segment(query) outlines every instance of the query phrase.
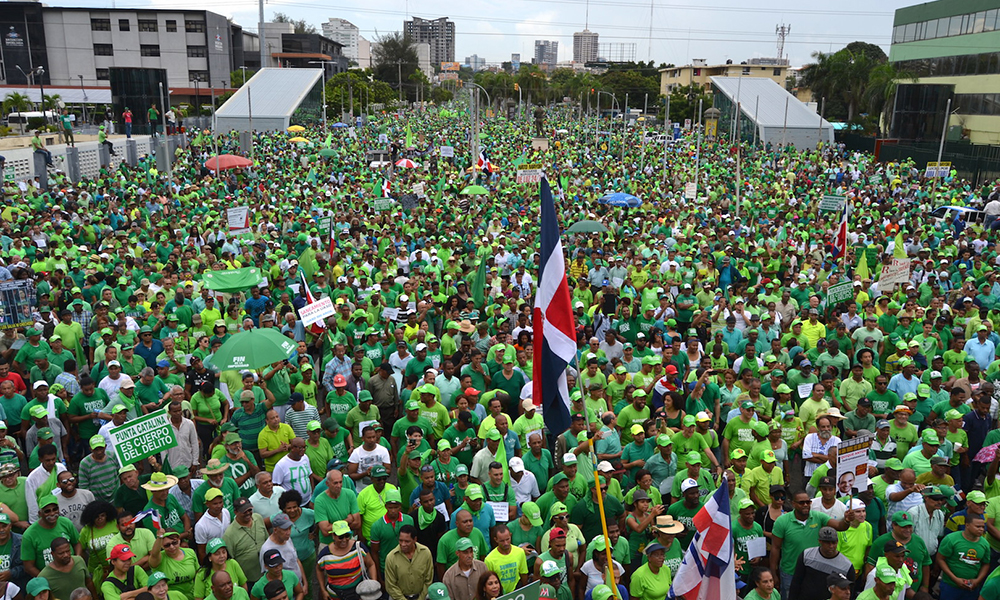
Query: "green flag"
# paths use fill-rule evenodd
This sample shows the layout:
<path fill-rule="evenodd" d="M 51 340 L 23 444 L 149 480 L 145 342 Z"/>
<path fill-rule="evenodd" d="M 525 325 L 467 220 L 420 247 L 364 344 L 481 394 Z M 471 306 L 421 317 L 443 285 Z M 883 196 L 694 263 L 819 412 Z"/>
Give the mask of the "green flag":
<path fill-rule="evenodd" d="M 862 248 L 861 258 L 855 271 L 855 275 L 863 280 L 871 278 L 871 274 L 868 266 L 867 257 L 867 253 Z"/>
<path fill-rule="evenodd" d="M 905 248 L 905 246 L 902 235 L 900 230 L 897 234 L 895 238 L 893 258 L 899 259 L 903 259 L 907 258 L 907 254 Z"/>
<path fill-rule="evenodd" d="M 484 248 L 480 248 L 479 253 L 479 262 L 475 276 L 472 285 L 472 295 L 475 306 L 480 309 L 484 306 L 485 296 L 486 277 L 487 265 L 487 257 L 488 251 Z"/>
<path fill-rule="evenodd" d="M 408 148 L 414 146 L 413 139 L 413 135 L 410 126 L 409 122 L 407 122 L 406 129 L 406 147 Z"/>

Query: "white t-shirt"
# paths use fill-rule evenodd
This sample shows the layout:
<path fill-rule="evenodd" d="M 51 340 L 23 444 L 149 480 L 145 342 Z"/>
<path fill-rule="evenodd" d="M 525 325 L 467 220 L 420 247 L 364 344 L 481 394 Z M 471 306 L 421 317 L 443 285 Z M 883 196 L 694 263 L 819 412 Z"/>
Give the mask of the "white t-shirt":
<path fill-rule="evenodd" d="M 605 584 L 605 573 L 597 569 L 592 559 L 585 562 L 579 570 L 587 577 L 587 587 L 585 592 L 591 592 L 596 586 Z M 625 573 L 620 563 L 615 560 L 613 564 L 617 574 Z"/>
<path fill-rule="evenodd" d="M 846 511 L 846 505 L 839 501 L 835 500 L 831 508 L 827 508 L 823 506 L 822 499 L 821 497 L 817 497 L 812 500 L 811 510 L 821 512 L 833 519 L 843 519 Z"/>
<path fill-rule="evenodd" d="M 527 501 L 533 501 L 541 495 L 538 486 L 536 477 L 533 473 L 525 469 L 519 482 L 515 481 L 513 477 L 510 478 L 510 484 L 514 487 L 516 503 L 519 505 Z"/>
<path fill-rule="evenodd" d="M 287 490 L 295 489 L 306 498 L 311 497 L 312 489 L 310 478 L 312 471 L 308 458 L 304 455 L 297 461 L 286 455 L 276 463 L 273 473 L 273 483 Z"/>
<path fill-rule="evenodd" d="M 369 468 L 378 465 L 390 464 L 390 458 L 388 450 L 378 444 L 375 449 L 371 451 L 367 450 L 361 445 L 352 452 L 348 460 L 349 463 L 354 463 L 358 465 L 358 472 L 364 472 Z M 356 491 L 359 492 L 371 484 L 370 477 L 365 476 L 362 480 L 356 481 Z"/>
<path fill-rule="evenodd" d="M 209 512 L 205 512 L 195 525 L 195 541 L 199 544 L 207 544 L 208 541 L 214 538 L 221 538 L 231 523 L 231 518 L 228 510 L 224 508 L 219 518 L 212 516 Z"/>

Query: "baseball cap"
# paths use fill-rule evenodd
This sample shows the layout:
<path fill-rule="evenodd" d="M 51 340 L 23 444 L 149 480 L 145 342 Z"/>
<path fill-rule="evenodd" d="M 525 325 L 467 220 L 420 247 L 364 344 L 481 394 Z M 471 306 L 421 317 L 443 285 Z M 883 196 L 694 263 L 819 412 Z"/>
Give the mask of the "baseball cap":
<path fill-rule="evenodd" d="M 903 527 L 909 526 L 913 526 L 913 522 L 909 514 L 905 512 L 901 511 L 896 511 L 893 515 L 891 520 L 893 524 Z"/>
<path fill-rule="evenodd" d="M 433 583 L 428 588 L 427 593 L 429 600 L 450 600 L 448 589 L 444 583 Z M 461 538 L 467 540 L 467 538 Z M 471 542 L 469 542 L 470 546 Z"/>
<path fill-rule="evenodd" d="M 129 544 L 119 544 L 114 546 L 109 554 L 109 560 L 114 560 L 118 559 L 123 560 L 128 560 L 134 558 L 136 555 L 131 550 Z"/>
<path fill-rule="evenodd" d="M 469 538 L 463 537 L 459 537 L 456 543 L 456 551 L 462 551 L 472 549 L 474 546 Z"/>
<path fill-rule="evenodd" d="M 698 482 L 691 478 L 687 478 L 682 482 L 680 487 L 682 493 L 694 488 L 698 488 L 699 486 Z"/>
<path fill-rule="evenodd" d="M 269 568 L 273 568 L 285 563 L 284 559 L 281 554 L 277 549 L 272 548 L 266 551 L 263 555 L 262 559 L 265 566 Z"/>
<path fill-rule="evenodd" d="M 900 554 L 904 554 L 908 552 L 906 546 L 902 543 L 894 539 L 890 538 L 884 545 L 884 554 L 893 553 Z"/>
<path fill-rule="evenodd" d="M 821 528 L 818 533 L 818 541 L 838 541 L 838 536 L 836 531 L 831 527 L 826 526 Z"/>
<path fill-rule="evenodd" d="M 528 500 L 521 505 L 521 510 L 525 517 L 529 520 L 530 524 L 534 527 L 542 526 L 543 522 L 540 509 L 536 503 Z"/>

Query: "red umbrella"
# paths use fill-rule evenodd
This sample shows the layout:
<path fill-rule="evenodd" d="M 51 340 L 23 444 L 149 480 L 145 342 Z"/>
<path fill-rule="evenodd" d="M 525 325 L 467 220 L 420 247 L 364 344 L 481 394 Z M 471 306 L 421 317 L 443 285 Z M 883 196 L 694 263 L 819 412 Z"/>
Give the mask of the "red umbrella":
<path fill-rule="evenodd" d="M 395 164 L 396 166 L 402 168 L 416 168 L 420 166 L 419 164 L 409 159 L 400 159 Z"/>
<path fill-rule="evenodd" d="M 976 455 L 973 460 L 980 463 L 990 463 L 994 461 L 996 457 L 999 444 L 992 444 L 981 449 Z"/>
<path fill-rule="evenodd" d="M 243 168 L 251 166 L 252 162 L 250 159 L 240 156 L 228 154 L 223 154 L 209 159 L 205 162 L 204 166 L 209 169 L 215 171 L 225 170 L 237 168 Z"/>

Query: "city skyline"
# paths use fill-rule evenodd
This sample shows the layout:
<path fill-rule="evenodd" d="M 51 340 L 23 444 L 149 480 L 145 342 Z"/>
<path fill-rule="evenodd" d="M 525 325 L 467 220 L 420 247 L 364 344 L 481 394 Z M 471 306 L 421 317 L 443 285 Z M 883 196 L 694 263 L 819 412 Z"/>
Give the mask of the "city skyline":
<path fill-rule="evenodd" d="M 533 56 L 535 39 L 559 41 L 559 63 L 572 60 L 573 34 L 586 28 L 600 35 L 601 42 L 636 43 L 636 60 L 687 65 L 694 58 L 704 58 L 710 63 L 739 62 L 753 58 L 776 56 L 775 27 L 781 23 L 794 25 L 784 47 L 791 65 L 800 66 L 811 61 L 811 53 L 836 51 L 855 39 L 876 44 L 889 51 L 894 10 L 913 3 L 909 0 L 893 0 L 874 6 L 860 0 L 845 0 L 833 8 L 827 3 L 781 0 L 743 6 L 701 6 L 676 4 L 650 3 L 637 0 L 592 0 L 587 8 L 586 0 L 513 0 L 503 5 L 474 0 L 460 4 L 435 0 L 420 3 L 419 8 L 405 0 L 385 0 L 360 7 L 270 2 L 265 6 L 265 19 L 271 20 L 277 11 L 307 22 L 318 29 L 331 18 L 346 19 L 357 26 L 361 35 L 374 43 L 378 35 L 402 30 L 402 21 L 416 17 L 428 19 L 447 17 L 455 23 L 455 57 L 478 55 L 492 65 L 508 60 L 511 53 Z M 148 8 L 205 8 L 224 14 L 252 32 L 257 29 L 257 4 L 206 3 L 189 0 L 152 0 Z M 108 3 L 85 0 L 69 0 L 58 5 L 94 8 Z M 654 22 L 650 33 L 650 13 Z"/>

